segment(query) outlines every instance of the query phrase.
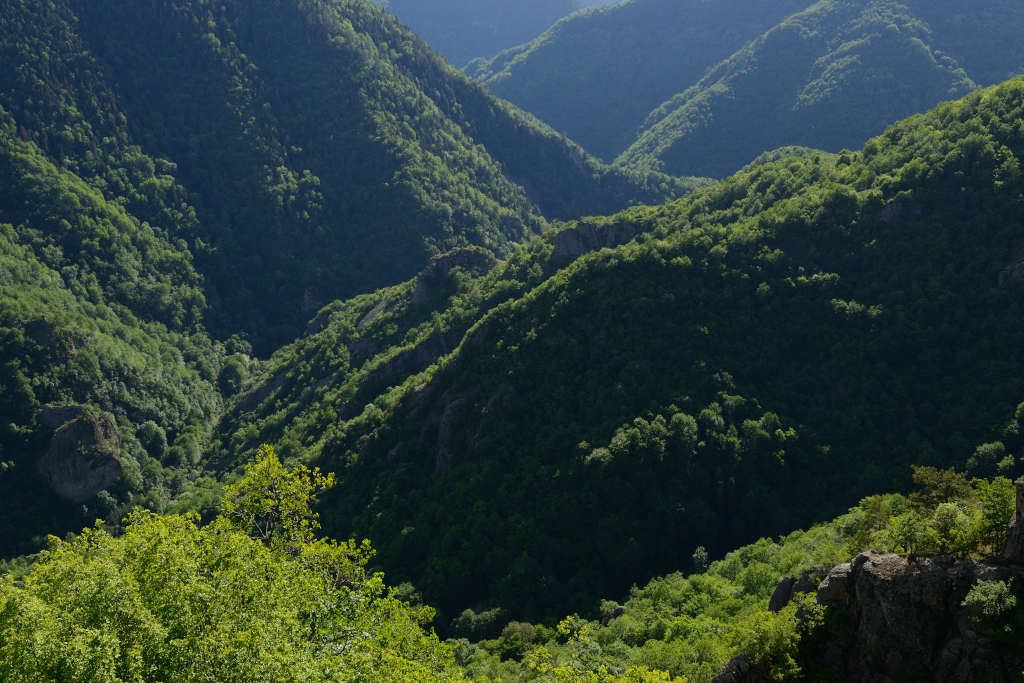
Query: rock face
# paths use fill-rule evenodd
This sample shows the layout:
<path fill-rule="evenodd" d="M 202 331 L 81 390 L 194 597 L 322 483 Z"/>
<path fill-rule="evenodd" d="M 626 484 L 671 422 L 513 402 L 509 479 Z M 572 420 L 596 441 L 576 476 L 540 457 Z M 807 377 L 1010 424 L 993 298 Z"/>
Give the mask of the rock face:
<path fill-rule="evenodd" d="M 729 661 L 717 675 L 712 679 L 712 683 L 767 683 L 772 680 L 753 665 L 747 656 L 742 654 Z"/>
<path fill-rule="evenodd" d="M 39 423 L 54 431 L 48 448 L 38 463 L 38 470 L 58 496 L 75 503 L 82 503 L 113 484 L 122 475 L 122 464 L 118 457 L 121 441 L 115 425 L 109 416 L 84 406 L 45 406 L 38 418 Z"/>
<path fill-rule="evenodd" d="M 1016 562 L 1024 562 L 1024 476 L 1015 482 L 1016 490 L 1016 503 L 1015 514 L 1009 526 L 1008 539 L 1003 555 L 1004 559 Z"/>
<path fill-rule="evenodd" d="M 818 588 L 817 600 L 831 611 L 829 632 L 818 636 L 822 642 L 814 649 L 821 656 L 817 664 L 845 680 L 881 682 L 896 681 L 964 681 L 1014 680 L 1024 665 L 1024 658 L 999 639 L 997 634 L 978 625 L 974 611 L 960 606 L 969 591 L 978 581 L 1024 580 L 1024 565 L 999 562 L 985 562 L 938 557 L 910 557 L 873 551 L 860 554 L 851 562 L 836 566 Z"/>
<path fill-rule="evenodd" d="M 563 230 L 555 235 L 554 240 L 551 261 L 560 265 L 566 264 L 587 253 L 606 247 L 614 247 L 625 243 L 632 239 L 636 236 L 636 226 L 632 224 L 612 224 L 598 225 L 581 220 L 577 225 Z"/>
<path fill-rule="evenodd" d="M 822 567 L 815 567 L 801 573 L 800 577 L 786 577 L 780 580 L 769 602 L 769 611 L 778 612 L 785 608 L 799 593 L 812 593 L 817 591 L 819 585 L 829 573 Z"/>
<path fill-rule="evenodd" d="M 483 249 L 461 248 L 442 254 L 434 256 L 426 267 L 417 277 L 416 287 L 413 294 L 412 301 L 413 305 L 420 305 L 444 293 L 444 289 L 449 283 L 452 271 L 457 267 L 477 272 L 484 273 L 491 269 L 497 262 L 493 255 Z"/>

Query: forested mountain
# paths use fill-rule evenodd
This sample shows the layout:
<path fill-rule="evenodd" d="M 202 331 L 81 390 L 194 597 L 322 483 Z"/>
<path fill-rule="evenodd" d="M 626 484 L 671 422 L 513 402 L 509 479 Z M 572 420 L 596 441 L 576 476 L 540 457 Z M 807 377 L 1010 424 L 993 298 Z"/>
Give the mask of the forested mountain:
<path fill-rule="evenodd" d="M 201 441 L 221 407 L 222 395 L 216 382 L 231 354 L 247 350 L 246 345 L 213 343 L 198 327 L 205 305 L 201 279 L 184 244 L 194 223 L 149 213 L 168 228 L 138 220 L 125 205 L 147 206 L 147 195 L 135 192 L 123 202 L 109 199 L 79 176 L 57 167 L 32 141 L 24 141 L 10 115 L 0 109 L 0 182 L 4 188 L 0 224 L 0 435 L 0 490 L 6 502 L 0 520 L 0 546 L 4 555 L 37 547 L 36 535 L 63 531 L 114 512 L 118 501 L 163 509 L 169 494 L 197 476 Z M 79 426 L 99 428 L 110 418 L 120 425 L 121 437 L 89 440 L 113 472 L 92 483 L 77 481 L 89 472 L 52 470 L 51 482 L 65 489 L 64 500 L 51 494 L 38 473 L 40 460 L 75 460 L 73 443 L 51 445 L 51 436 L 66 420 L 48 426 L 43 406 L 50 404 L 85 404 L 114 413 L 113 417 L 75 416 Z M 169 179 L 152 176 L 144 182 L 149 197 L 180 197 Z M 149 425 L 146 450 L 134 436 L 135 426 Z M 149 160 L 137 151 L 125 160 L 138 162 L 143 174 Z M 247 357 L 242 353 L 231 361 L 243 373 Z M 102 488 L 108 491 L 82 509 L 81 504 Z M 113 181 L 130 182 L 129 170 Z"/>
<path fill-rule="evenodd" d="M 637 680 L 600 675 L 642 666 L 668 674 L 654 680 L 671 681 L 857 681 L 885 675 L 889 680 L 1013 680 L 1024 665 L 1024 650 L 1017 636 L 1024 626 L 1023 590 L 1017 585 L 1024 572 L 1021 561 L 993 560 L 1005 546 L 1008 520 L 1014 517 L 1014 485 L 1008 477 L 970 478 L 959 472 L 924 467 L 913 470 L 916 489 L 909 496 L 890 494 L 870 496 L 830 522 L 737 548 L 711 564 L 704 547 L 694 552 L 691 565 L 630 590 L 626 601 L 604 600 L 585 617 L 570 615 L 555 628 L 512 620 L 499 612 L 464 612 L 454 624 L 461 637 L 452 641 L 458 661 L 474 680 L 511 681 L 530 679 L 539 668 L 562 673 L 553 680 L 570 681 L 586 672 L 597 681 Z M 1019 431 L 1019 417 L 1013 417 L 1004 429 Z"/>
<path fill-rule="evenodd" d="M 508 49 L 488 60 L 477 60 L 467 65 L 467 72 L 497 94 L 519 105 L 580 142 L 592 153 L 611 161 L 635 140 L 639 126 L 654 108 L 697 81 L 714 65 L 723 60 L 788 16 L 806 6 L 806 0 L 713 0 L 636 0 L 595 8 L 563 20 L 531 42 Z M 747 161 L 762 150 L 756 150 Z"/>
<path fill-rule="evenodd" d="M 601 168 L 571 143 L 473 86 L 387 15 L 363 0 L 295 1 L 257 6 L 233 0 L 211 3 L 86 3 L 64 0 L 45 3 L 9 3 L 4 12 L 4 63 L 18 68 L 4 69 L 1 103 L 15 121 L 20 136 L 39 145 L 43 152 L 116 198 L 137 191 L 154 207 L 138 217 L 163 226 L 195 224 L 187 241 L 206 280 L 210 324 L 224 336 L 245 329 L 263 350 L 290 338 L 318 304 L 393 282 L 418 271 L 432 251 L 466 243 L 481 244 L 500 253 L 550 219 L 610 211 L 618 204 L 657 200 L 680 189 L 669 179 L 637 179 Z M 148 178 L 165 179 L 173 189 L 146 195 L 141 186 Z M 150 215 L 186 203 L 185 217 Z M 114 174 L 128 175 L 128 188 L 110 184 Z"/>
<path fill-rule="evenodd" d="M 379 0 L 378 3 L 391 12 L 455 65 L 461 66 L 473 58 L 489 57 L 506 48 L 531 40 L 560 19 L 587 4 L 576 0 Z"/>
<path fill-rule="evenodd" d="M 195 485 L 210 426 L 256 361 L 296 335 L 322 304 L 411 277 L 437 252 L 472 243 L 496 255 L 508 255 L 516 242 L 546 228 L 548 219 L 611 212 L 635 202 L 660 202 L 700 184 L 655 174 L 638 175 L 602 166 L 571 142 L 467 80 L 389 15 L 364 0 L 165 2 L 14 1 L 0 4 L 0 277 L 3 283 L 0 317 L 0 490 L 11 501 L 0 524 L 4 553 L 32 547 L 32 537 L 104 516 L 117 521 L 126 506 L 140 503 L 159 510 Z M 42 492 L 40 468 L 62 499 Z"/>
<path fill-rule="evenodd" d="M 528 243 L 501 263 L 473 250 L 438 258 L 414 281 L 323 309 L 302 339 L 278 353 L 223 423 L 221 454 L 235 458 L 264 441 L 278 442 L 287 455 L 314 459 L 338 474 L 340 485 L 324 502 L 325 525 L 333 534 L 371 537 L 392 580 L 410 580 L 451 617 L 469 605 L 502 606 L 516 615 L 562 615 L 649 576 L 682 567 L 697 544 L 716 554 L 748 540 L 820 519 L 868 493 L 905 484 L 910 464 L 961 464 L 974 444 L 989 440 L 1020 399 L 1021 234 L 1024 80 L 1016 80 L 891 127 L 859 152 L 832 155 L 801 150 L 772 155 L 729 179 L 675 203 L 572 224 Z"/>
<path fill-rule="evenodd" d="M 1008 0 L 987 0 L 967 6 L 951 1 L 842 0 L 741 3 L 724 0 L 679 3 L 662 0 L 636 0 L 575 15 L 531 42 L 470 66 L 470 72 L 494 92 L 519 104 L 605 159 L 616 158 L 628 166 L 721 177 L 735 171 L 760 152 L 784 145 L 804 145 L 836 152 L 857 147 L 888 124 L 984 85 L 1000 82 L 1024 69 L 1024 49 L 1016 37 L 1024 26 L 1024 7 Z"/>

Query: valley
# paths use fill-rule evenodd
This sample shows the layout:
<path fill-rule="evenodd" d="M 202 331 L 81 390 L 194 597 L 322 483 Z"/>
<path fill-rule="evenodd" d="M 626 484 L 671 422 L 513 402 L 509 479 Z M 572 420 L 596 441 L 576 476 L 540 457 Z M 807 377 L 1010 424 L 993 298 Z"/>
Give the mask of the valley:
<path fill-rule="evenodd" d="M 914 679 L 916 672 L 881 654 L 880 628 L 899 635 L 886 646 L 936 679 L 999 680 L 1024 670 L 1016 635 L 1022 626 L 1013 480 L 1024 473 L 1023 343 L 1024 59 L 1017 37 L 1024 11 L 1002 0 L 964 7 L 915 1 L 538 3 L 534 6 L 354 0 L 9 1 L 0 7 L 0 506 L 0 679 L 66 681 L 713 681 Z M 873 616 L 894 604 L 904 619 L 884 624 Z M 924 606 L 917 581 L 946 593 Z M 940 639 L 923 624 L 946 623 Z"/>

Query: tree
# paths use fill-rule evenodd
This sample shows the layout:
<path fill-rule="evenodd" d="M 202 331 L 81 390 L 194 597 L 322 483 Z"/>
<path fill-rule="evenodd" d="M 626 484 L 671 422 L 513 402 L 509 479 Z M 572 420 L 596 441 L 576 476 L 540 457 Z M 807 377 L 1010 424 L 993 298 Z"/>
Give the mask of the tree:
<path fill-rule="evenodd" d="M 897 551 L 913 554 L 917 551 L 924 539 L 927 527 L 926 521 L 913 509 L 903 514 L 891 517 L 885 534 L 892 548 Z"/>
<path fill-rule="evenodd" d="M 797 618 L 797 605 L 792 603 L 776 614 L 760 607 L 747 619 L 739 623 L 732 635 L 733 640 L 739 651 L 747 655 L 755 666 L 767 674 L 771 680 L 788 680 L 799 675 L 801 670 L 796 658 L 801 635 L 799 622 Z"/>
<path fill-rule="evenodd" d="M 166 450 L 168 445 L 165 430 L 150 419 L 140 425 L 136 431 L 136 437 L 147 453 L 151 457 L 158 460 L 162 459 Z"/>
<path fill-rule="evenodd" d="M 241 388 L 247 376 L 248 372 L 245 366 L 237 357 L 231 357 L 225 363 L 218 376 L 218 386 L 223 396 L 229 396 L 238 392 Z"/>
<path fill-rule="evenodd" d="M 1013 593 L 1011 585 L 1004 581 L 994 580 L 990 581 L 979 581 L 969 591 L 961 606 L 973 610 L 972 620 L 978 625 L 994 625 L 1009 615 L 1017 607 L 1017 600 Z"/>
<path fill-rule="evenodd" d="M 946 502 L 938 505 L 926 531 L 926 536 L 930 542 L 934 544 L 940 552 L 966 553 L 975 544 L 976 536 L 972 527 L 972 520 L 961 504 L 954 502 Z"/>
<path fill-rule="evenodd" d="M 981 519 L 982 525 L 980 531 L 982 538 L 992 546 L 993 551 L 998 552 L 1006 543 L 1009 522 L 1013 516 L 1015 509 L 1016 494 L 1014 484 L 1006 477 L 997 477 L 990 482 L 982 479 L 976 479 L 972 482 L 976 497 L 981 507 Z"/>
<path fill-rule="evenodd" d="M 317 516 L 312 512 L 311 503 L 316 495 L 331 488 L 335 481 L 334 474 L 323 475 L 318 467 L 312 469 L 299 465 L 289 470 L 284 467 L 270 445 L 259 446 L 256 460 L 250 465 L 244 478 L 226 488 L 222 508 L 223 516 L 241 531 L 273 548 L 295 556 L 301 553 L 302 547 L 311 542 L 320 526 Z"/>
<path fill-rule="evenodd" d="M 694 571 L 698 573 L 702 573 L 706 571 L 709 564 L 709 554 L 704 546 L 698 546 L 695 550 L 692 556 L 694 568 Z"/>
<path fill-rule="evenodd" d="M 911 504 L 920 511 L 934 509 L 941 503 L 963 499 L 969 496 L 970 490 L 970 484 L 965 474 L 957 472 L 953 469 L 942 470 L 929 466 L 921 466 L 911 465 L 913 481 L 921 488 L 910 495 Z"/>
<path fill-rule="evenodd" d="M 1006 447 L 1002 442 L 996 441 L 979 445 L 967 462 L 967 469 L 973 473 L 986 476 L 990 476 L 995 473 L 1000 464 L 1006 457 Z"/>
<path fill-rule="evenodd" d="M 262 458 L 234 489 L 235 510 L 252 510 L 249 520 L 260 510 L 282 512 L 278 524 L 252 523 L 253 530 L 272 530 L 255 539 L 239 531 L 238 517 L 222 516 L 200 528 L 197 516 L 161 515 L 138 510 L 128 517 L 124 535 L 116 538 L 99 526 L 85 530 L 71 543 L 54 538 L 18 586 L 10 576 L 0 580 L 0 667 L 5 681 L 80 681 L 84 683 L 228 681 L 323 682 L 342 680 L 449 681 L 463 680 L 448 648 L 420 626 L 433 615 L 430 609 L 411 609 L 392 595 L 379 576 L 365 573 L 370 546 L 311 539 L 315 515 L 298 524 L 296 516 L 309 510 L 310 493 L 326 482 L 304 468 L 284 471 L 270 449 L 261 449 Z M 275 493 L 257 490 L 259 481 L 278 488 Z"/>

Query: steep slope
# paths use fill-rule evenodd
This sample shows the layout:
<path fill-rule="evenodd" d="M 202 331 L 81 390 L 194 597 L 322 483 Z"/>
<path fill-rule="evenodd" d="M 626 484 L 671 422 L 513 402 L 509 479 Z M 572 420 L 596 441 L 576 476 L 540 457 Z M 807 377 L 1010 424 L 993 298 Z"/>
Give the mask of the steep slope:
<path fill-rule="evenodd" d="M 76 175 L 54 166 L 33 142 L 20 140 L 12 118 L 0 109 L 0 184 L 5 198 L 0 209 L 0 462 L 0 494 L 6 502 L 0 521 L 0 552 L 5 556 L 32 550 L 47 533 L 62 533 L 102 517 L 115 522 L 135 504 L 159 510 L 198 477 L 199 444 L 222 407 L 217 383 L 230 353 L 196 328 L 206 307 L 199 277 L 183 244 L 190 225 L 171 223 L 169 230 L 143 222 Z M 86 410 L 45 410 L 47 404 L 92 406 L 110 417 L 92 416 L 92 426 L 102 426 L 102 440 L 74 436 L 66 425 L 74 419 L 81 428 L 91 424 L 78 418 Z M 168 179 L 151 174 L 141 182 L 155 192 L 175 191 Z"/>
<path fill-rule="evenodd" d="M 688 680 L 734 683 L 756 681 L 1013 680 L 1024 662 L 1019 636 L 1024 622 L 1020 583 L 1024 568 L 1019 558 L 997 560 L 1010 520 L 1014 519 L 1015 485 L 1006 477 L 969 479 L 965 474 L 919 467 L 914 480 L 923 486 L 909 496 L 890 494 L 870 496 L 833 521 L 741 547 L 712 563 L 702 548 L 694 553 L 693 574 L 677 572 L 632 589 L 624 602 L 604 600 L 584 618 L 569 616 L 555 629 L 514 621 L 497 611 L 462 613 L 454 628 L 475 643 L 458 642 L 458 657 L 473 680 L 516 681 L 528 678 L 539 662 L 577 672 L 622 671 L 639 664 Z M 1006 425 L 1014 434 L 1013 453 L 1020 453 L 1018 418 Z M 906 542 L 917 534 L 915 552 L 908 554 Z"/>
<path fill-rule="evenodd" d="M 736 0 L 705 2 L 698 0 L 636 0 L 581 12 L 556 24 L 531 42 L 507 50 L 490 59 L 473 61 L 466 71 L 493 92 L 521 106 L 580 143 L 593 154 L 610 161 L 632 143 L 643 120 L 658 105 L 700 79 L 706 71 L 791 14 L 806 7 L 806 0 L 740 2 Z"/>
<path fill-rule="evenodd" d="M 472 73 L 496 93 L 519 104 L 599 154 L 634 167 L 716 176 L 729 175 L 762 151 L 784 145 L 803 145 L 831 151 L 858 147 L 890 123 L 982 86 L 1000 82 L 1024 69 L 1024 53 L 1016 36 L 1024 25 L 1024 9 L 1009 0 L 987 0 L 964 7 L 961 3 L 881 0 L 832 0 L 776 5 L 753 12 L 753 20 L 727 40 L 716 39 L 727 55 L 699 40 L 682 40 L 660 33 L 684 24 L 714 38 L 744 9 L 722 0 L 693 7 L 651 0 L 636 0 L 565 20 L 533 43 L 509 50 L 486 64 L 475 64 Z M 629 116 L 612 117 L 615 102 L 629 102 Z M 650 102 L 652 96 L 670 91 L 657 105 Z M 642 38 L 648 30 L 657 40 Z"/>
<path fill-rule="evenodd" d="M 504 49 L 528 41 L 542 32 L 558 20 L 581 7 L 579 0 L 383 0 L 382 5 L 454 64 L 460 66 L 474 58 L 491 56 Z"/>
<path fill-rule="evenodd" d="M 545 218 L 605 212 L 635 201 L 650 202 L 685 190 L 678 182 L 656 177 L 638 178 L 600 167 L 576 146 L 470 84 L 385 13 L 361 0 L 307 1 L 255 5 L 237 0 L 210 3 L 61 2 L 8 4 L 3 14 L 5 65 L 0 100 L 25 135 L 71 170 L 109 185 L 118 196 L 144 192 L 111 177 L 130 175 L 125 159 L 133 152 L 185 191 L 174 197 L 144 197 L 159 210 L 172 215 L 183 201 L 193 208 L 196 228 L 188 246 L 196 251 L 210 307 L 209 322 L 222 337 L 244 330 L 264 353 L 290 338 L 321 303 L 400 280 L 418 271 L 433 251 L 467 243 L 481 244 L 499 253 L 543 225 Z M 160 215 L 164 225 L 178 216 Z"/>
<path fill-rule="evenodd" d="M 501 255 L 547 224 L 545 216 L 579 215 L 684 193 L 690 184 L 653 173 L 642 176 L 601 166 L 572 143 L 468 81 L 386 14 L 365 2 L 110 2 L 101 6 L 76 0 L 18 1 L 0 6 L 0 332 L 0 463 L 0 493 L 12 502 L 0 520 L 0 553 L 24 552 L 44 537 L 101 517 L 116 524 L 134 504 L 160 510 L 178 499 L 193 507 L 208 504 L 213 494 L 199 467 L 214 420 L 257 361 L 284 340 L 293 339 L 322 302 L 410 277 L 437 251 L 472 242 Z"/>
<path fill-rule="evenodd" d="M 1003 80 L 1024 65 L 1024 55 L 1017 41 L 1005 33 L 989 31 L 995 13 L 1004 26 L 1024 27 L 1024 9 L 1001 1 L 977 5 L 959 21 L 941 20 L 953 11 L 952 3 L 876 3 L 859 0 L 840 0 L 815 4 L 783 22 L 708 73 L 702 80 L 650 113 L 636 142 L 618 158 L 627 165 L 668 169 L 687 167 L 718 175 L 731 173 L 754 152 L 784 145 L 803 145 L 835 151 L 858 146 L 892 122 L 983 85 Z M 982 68 L 979 52 L 990 62 L 999 62 L 1002 69 Z M 940 19 L 934 25 L 924 19 L 926 6 L 928 15 Z M 980 64 L 976 74 L 966 69 L 971 62 Z"/>
<path fill-rule="evenodd" d="M 473 266 L 452 267 L 432 303 L 411 314 L 418 282 L 327 310 L 307 338 L 272 362 L 274 369 L 238 411 L 237 445 L 283 430 L 294 414 L 327 429 L 292 430 L 294 454 L 318 458 L 344 482 L 324 512 L 334 532 L 372 537 L 391 576 L 411 580 L 448 613 L 487 599 L 523 614 L 567 612 L 644 577 L 679 567 L 698 543 L 716 553 L 760 535 L 800 525 L 905 478 L 908 463 L 956 463 L 1024 394 L 1019 369 L 1020 259 L 1024 81 L 1017 80 L 895 126 L 857 153 L 784 155 L 662 209 L 636 209 L 611 219 L 581 223 L 532 243 L 511 260 L 477 276 Z M 371 354 L 388 370 L 371 383 L 363 361 L 334 363 L 331 355 L 363 353 L 382 342 Z M 336 391 L 336 369 L 355 381 L 328 402 L 303 402 Z M 456 349 L 450 350 L 469 319 L 476 319 Z M 630 245 L 602 250 L 635 236 Z"/>

